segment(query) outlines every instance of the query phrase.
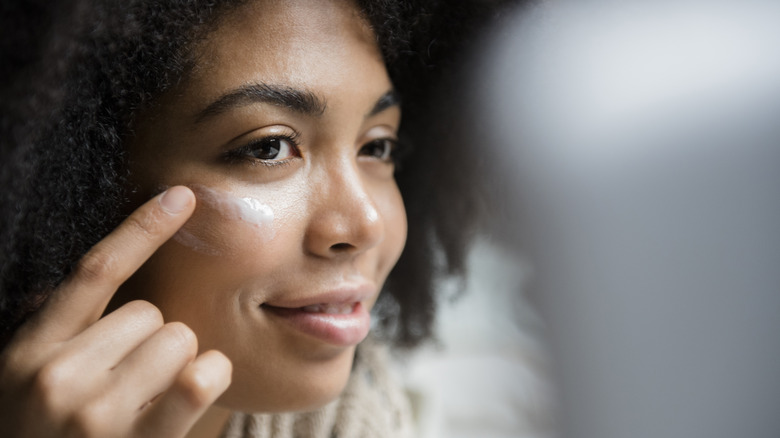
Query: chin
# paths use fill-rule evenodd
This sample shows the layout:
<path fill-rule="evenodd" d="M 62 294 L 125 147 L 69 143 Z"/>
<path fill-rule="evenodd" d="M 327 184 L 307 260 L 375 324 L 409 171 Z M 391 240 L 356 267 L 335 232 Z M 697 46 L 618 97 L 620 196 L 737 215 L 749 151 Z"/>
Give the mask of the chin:
<path fill-rule="evenodd" d="M 350 376 L 354 357 L 354 348 L 350 348 L 337 358 L 319 363 L 301 363 L 284 365 L 261 371 L 251 367 L 234 367 L 232 384 L 216 403 L 220 406 L 235 411 L 250 413 L 273 413 L 311 411 L 320 408 L 334 400 L 344 391 Z"/>

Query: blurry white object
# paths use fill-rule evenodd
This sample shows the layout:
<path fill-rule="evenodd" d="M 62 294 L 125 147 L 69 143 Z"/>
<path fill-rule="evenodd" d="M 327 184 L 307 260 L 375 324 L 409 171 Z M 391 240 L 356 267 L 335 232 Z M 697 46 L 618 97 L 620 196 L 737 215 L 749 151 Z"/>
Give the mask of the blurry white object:
<path fill-rule="evenodd" d="M 525 276 L 524 263 L 515 256 L 485 242 L 481 242 L 469 255 L 469 278 L 464 295 L 455 301 L 442 303 L 437 322 L 437 332 L 441 344 L 439 348 L 428 348 L 416 354 L 407 366 L 405 376 L 420 425 L 419 438 L 552 438 L 552 394 L 546 371 L 547 367 L 546 354 L 540 342 L 538 318 L 522 299 L 521 289 Z"/>
<path fill-rule="evenodd" d="M 562 396 L 562 434 L 568 438 L 719 438 L 780 436 L 780 122 L 780 2 L 774 1 L 551 1 L 524 12 L 480 63 L 491 67 L 476 79 L 490 90 L 479 98 L 483 122 L 493 134 L 491 156 L 498 156 L 516 189 L 515 207 L 521 225 L 515 232 L 528 242 L 542 314 L 547 320 Z"/>

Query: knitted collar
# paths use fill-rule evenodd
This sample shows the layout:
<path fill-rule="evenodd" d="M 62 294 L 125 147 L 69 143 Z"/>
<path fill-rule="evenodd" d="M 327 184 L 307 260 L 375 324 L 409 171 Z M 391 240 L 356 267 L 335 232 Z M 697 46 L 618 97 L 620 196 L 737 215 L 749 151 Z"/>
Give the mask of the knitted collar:
<path fill-rule="evenodd" d="M 222 438 L 408 438 L 413 436 L 412 418 L 407 397 L 388 369 L 389 353 L 386 347 L 372 339 L 368 339 L 358 346 L 352 373 L 345 389 L 338 399 L 315 411 L 299 413 L 265 414 L 234 413 L 222 434 Z"/>

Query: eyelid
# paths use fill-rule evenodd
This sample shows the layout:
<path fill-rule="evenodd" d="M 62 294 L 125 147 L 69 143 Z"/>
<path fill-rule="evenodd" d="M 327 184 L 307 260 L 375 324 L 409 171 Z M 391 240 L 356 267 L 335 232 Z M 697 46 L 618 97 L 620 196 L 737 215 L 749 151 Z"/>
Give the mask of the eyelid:
<path fill-rule="evenodd" d="M 399 140 L 389 137 L 383 137 L 381 138 L 376 138 L 364 143 L 358 151 L 358 159 L 361 161 L 365 160 L 370 161 L 393 165 L 398 163 Z M 369 150 L 365 153 L 363 153 L 365 148 L 370 147 L 375 147 L 376 143 L 380 143 L 379 147 L 383 148 L 381 157 L 374 154 L 375 150 Z"/>
<path fill-rule="evenodd" d="M 390 139 L 397 142 L 398 140 L 398 128 L 387 124 L 382 124 L 380 125 L 373 126 L 364 133 L 359 143 L 361 146 L 377 140 Z"/>
<path fill-rule="evenodd" d="M 250 131 L 235 138 L 226 145 L 226 150 L 221 154 L 224 160 L 231 162 L 248 162 L 252 164 L 264 165 L 270 167 L 286 164 L 293 159 L 302 156 L 299 148 L 300 142 L 300 134 L 295 130 L 289 127 L 282 125 L 276 125 Z M 287 159 L 276 161 L 250 157 L 250 152 L 262 142 L 270 139 L 282 139 L 288 142 L 293 149 L 293 156 Z"/>
<path fill-rule="evenodd" d="M 279 124 L 274 124 L 254 128 L 244 131 L 227 141 L 221 148 L 226 151 L 236 148 L 243 144 L 247 144 L 253 140 L 266 137 L 281 136 L 287 135 L 297 138 L 301 135 L 298 131 L 287 125 Z"/>

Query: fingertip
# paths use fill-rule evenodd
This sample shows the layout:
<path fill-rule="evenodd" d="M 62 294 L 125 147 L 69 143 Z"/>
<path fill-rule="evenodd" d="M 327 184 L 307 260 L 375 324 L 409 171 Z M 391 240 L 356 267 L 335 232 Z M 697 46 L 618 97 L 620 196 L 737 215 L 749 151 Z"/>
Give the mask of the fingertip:
<path fill-rule="evenodd" d="M 232 373 L 232 364 L 221 352 L 211 350 L 199 356 L 180 373 L 177 384 L 179 396 L 189 407 L 198 408 L 212 404 L 230 385 Z"/>
<path fill-rule="evenodd" d="M 172 386 L 165 393 L 152 403 L 150 408 L 144 410 L 137 424 L 138 430 L 142 432 L 155 431 L 166 431 L 165 436 L 183 436 L 190 429 L 209 407 L 213 405 L 229 386 L 231 381 L 232 363 L 222 352 L 211 350 L 203 353 L 181 370 Z"/>
<path fill-rule="evenodd" d="M 175 186 L 168 189 L 158 198 L 161 208 L 167 213 L 171 215 L 177 215 L 185 211 L 195 203 L 195 195 L 190 188 L 183 186 Z"/>
<path fill-rule="evenodd" d="M 215 388 L 221 388 L 220 393 L 228 388 L 232 380 L 232 363 L 228 357 L 218 350 L 209 350 L 209 351 L 202 353 L 198 360 L 200 362 L 200 366 L 211 371 L 210 373 L 213 377 L 215 381 Z"/>

